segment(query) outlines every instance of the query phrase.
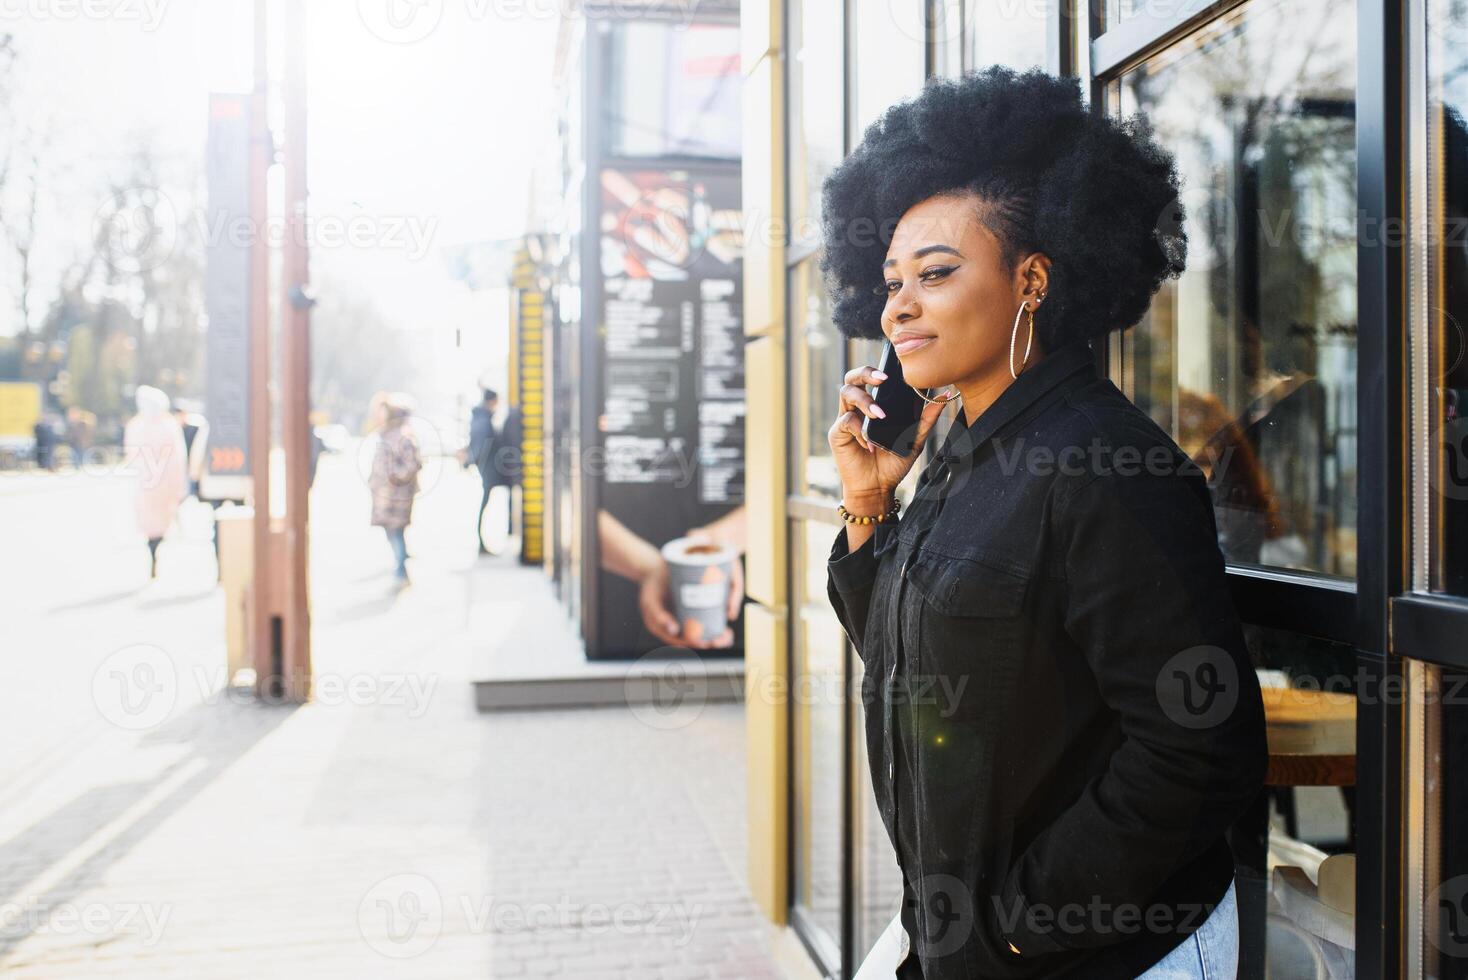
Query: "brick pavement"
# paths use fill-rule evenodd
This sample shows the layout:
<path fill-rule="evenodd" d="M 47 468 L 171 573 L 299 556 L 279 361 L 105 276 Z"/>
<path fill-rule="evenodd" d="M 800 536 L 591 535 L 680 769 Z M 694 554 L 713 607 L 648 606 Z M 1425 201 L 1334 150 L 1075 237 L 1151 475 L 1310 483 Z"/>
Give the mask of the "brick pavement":
<path fill-rule="evenodd" d="M 118 475 L 0 478 L 0 538 L 15 546 L 0 571 L 11 632 L 0 662 L 0 927 L 0 969 L 8 978 L 145 977 L 384 977 L 775 978 L 770 932 L 744 889 L 743 713 L 740 705 L 707 705 L 687 727 L 661 731 L 621 708 L 477 715 L 469 686 L 470 606 L 494 599 L 494 565 L 476 561 L 466 530 L 478 497 L 471 478 L 445 467 L 425 496 L 410 541 L 416 585 L 401 594 L 390 589 L 386 544 L 365 522 L 365 498 L 348 457 L 325 458 L 315 494 L 314 592 L 320 701 L 304 707 L 266 705 L 219 690 L 221 599 L 212 587 L 207 541 L 195 526 L 164 545 L 161 580 L 145 584 L 140 546 L 127 532 L 128 478 Z"/>

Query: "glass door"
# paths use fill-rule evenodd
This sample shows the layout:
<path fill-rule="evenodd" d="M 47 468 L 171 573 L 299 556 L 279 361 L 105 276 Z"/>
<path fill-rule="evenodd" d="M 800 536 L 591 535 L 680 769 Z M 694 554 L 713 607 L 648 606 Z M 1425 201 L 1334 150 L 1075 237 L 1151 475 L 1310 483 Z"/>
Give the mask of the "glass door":
<path fill-rule="evenodd" d="M 1468 5 L 1458 0 L 1423 0 L 1409 5 L 1408 96 L 1409 217 L 1412 236 L 1407 279 L 1408 360 L 1411 380 L 1410 405 L 1411 554 L 1410 591 L 1393 601 L 1394 646 L 1406 660 L 1406 924 L 1403 939 L 1408 978 L 1468 979 L 1468 382 L 1468 117 Z"/>
<path fill-rule="evenodd" d="M 1184 190 L 1181 209 L 1158 215 L 1158 222 L 1182 221 L 1189 241 L 1185 273 L 1164 283 L 1143 321 L 1111 343 L 1112 379 L 1190 455 L 1208 477 L 1219 534 L 1264 695 L 1270 740 L 1270 763 L 1264 796 L 1235 832 L 1242 942 L 1240 976 L 1323 977 L 1351 974 L 1357 956 L 1356 871 L 1362 821 L 1358 805 L 1358 711 L 1367 664 L 1358 656 L 1355 615 L 1359 545 L 1357 52 L 1356 5 L 1348 0 L 1251 0 L 1210 17 L 1162 16 L 1142 3 L 1114 3 L 1093 56 L 1106 112 L 1146 118 L 1159 142 L 1174 155 Z"/>

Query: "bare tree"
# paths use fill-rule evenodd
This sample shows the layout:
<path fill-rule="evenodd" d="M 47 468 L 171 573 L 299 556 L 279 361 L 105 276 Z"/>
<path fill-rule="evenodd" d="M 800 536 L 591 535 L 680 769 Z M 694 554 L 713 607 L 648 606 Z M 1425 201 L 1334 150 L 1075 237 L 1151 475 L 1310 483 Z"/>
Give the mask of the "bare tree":
<path fill-rule="evenodd" d="M 16 257 L 16 292 L 21 338 L 28 339 L 31 328 L 31 299 L 35 286 L 33 259 L 36 240 L 42 167 L 40 150 L 35 145 L 22 151 L 24 170 L 18 177 L 24 184 L 19 205 L 10 213 L 0 217 L 7 240 Z M 17 177 L 12 173 L 7 175 L 13 180 Z"/>

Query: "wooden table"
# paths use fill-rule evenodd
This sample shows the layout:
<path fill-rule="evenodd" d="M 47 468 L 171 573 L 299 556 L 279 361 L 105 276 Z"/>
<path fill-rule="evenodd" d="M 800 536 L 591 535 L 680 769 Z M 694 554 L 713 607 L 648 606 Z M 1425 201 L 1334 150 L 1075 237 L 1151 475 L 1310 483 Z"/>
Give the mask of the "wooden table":
<path fill-rule="evenodd" d="M 1353 693 L 1267 687 L 1262 689 L 1265 711 L 1269 758 L 1265 783 L 1271 786 L 1353 786 L 1356 781 L 1356 697 Z"/>

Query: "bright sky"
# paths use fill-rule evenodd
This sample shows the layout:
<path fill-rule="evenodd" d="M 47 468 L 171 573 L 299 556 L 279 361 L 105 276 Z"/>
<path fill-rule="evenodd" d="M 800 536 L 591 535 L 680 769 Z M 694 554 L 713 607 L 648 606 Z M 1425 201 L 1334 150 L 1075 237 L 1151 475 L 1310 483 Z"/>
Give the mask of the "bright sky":
<path fill-rule="evenodd" d="M 523 231 L 530 165 L 554 118 L 550 69 L 557 26 L 550 4 L 508 4 L 477 0 L 320 0 L 310 5 L 310 208 L 316 220 L 368 220 L 370 247 L 318 246 L 313 253 L 313 274 L 366 293 L 403 329 L 455 326 L 472 333 L 484 331 L 486 318 L 503 320 L 503 293 L 470 293 L 448 276 L 445 252 L 460 244 L 513 237 Z M 0 33 L 13 33 L 20 49 L 21 114 L 52 141 L 46 152 L 44 199 L 48 232 L 38 261 L 40 281 L 51 284 L 85 241 L 105 193 L 99 189 L 105 174 L 118 171 L 141 137 L 160 149 L 179 180 L 189 185 L 201 171 L 208 92 L 250 89 L 252 3 L 241 0 L 0 0 Z"/>

